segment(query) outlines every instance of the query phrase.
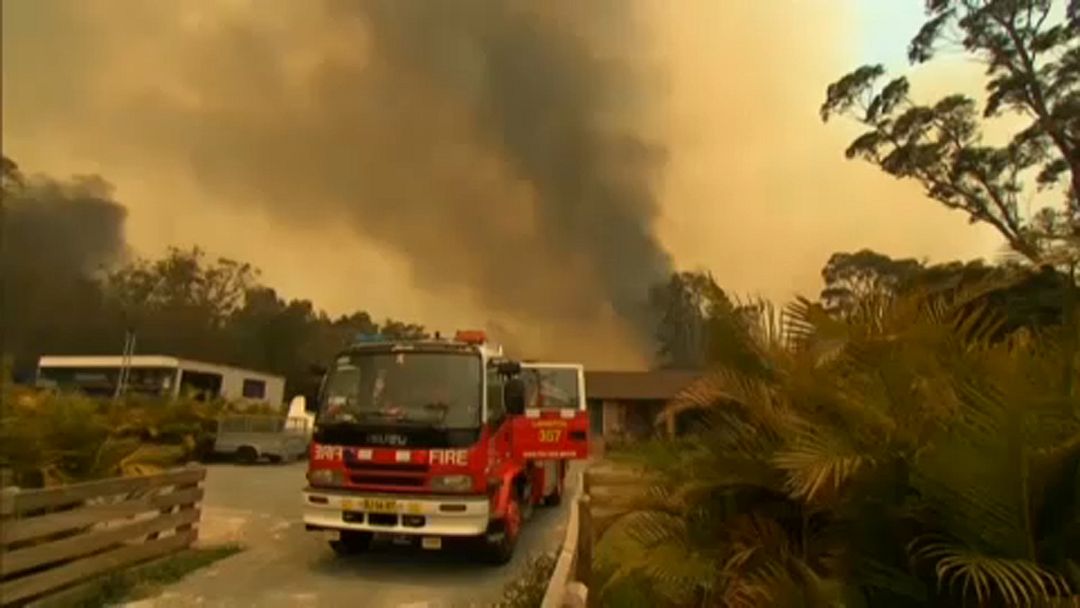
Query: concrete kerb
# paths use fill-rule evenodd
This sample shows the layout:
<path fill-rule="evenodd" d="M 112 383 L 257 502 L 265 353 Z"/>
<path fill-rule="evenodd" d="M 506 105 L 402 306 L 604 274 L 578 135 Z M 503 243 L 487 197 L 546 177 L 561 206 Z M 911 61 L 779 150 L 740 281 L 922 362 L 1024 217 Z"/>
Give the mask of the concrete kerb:
<path fill-rule="evenodd" d="M 541 608 L 564 608 L 564 606 L 584 606 L 584 598 L 586 591 L 581 583 L 574 581 L 575 563 L 578 553 L 580 518 L 578 498 L 584 487 L 584 470 L 580 473 L 577 493 L 571 501 L 569 519 L 561 549 L 543 599 L 541 603 Z"/>

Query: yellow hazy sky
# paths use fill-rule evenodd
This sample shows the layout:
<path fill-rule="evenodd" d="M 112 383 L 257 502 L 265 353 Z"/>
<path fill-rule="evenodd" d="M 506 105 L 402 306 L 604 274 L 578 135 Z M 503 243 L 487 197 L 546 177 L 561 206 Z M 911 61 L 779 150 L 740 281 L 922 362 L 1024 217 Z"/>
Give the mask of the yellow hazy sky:
<path fill-rule="evenodd" d="M 943 260 L 992 256 L 1001 244 L 997 236 L 924 198 L 915 184 L 900 182 L 864 163 L 846 160 L 842 152 L 858 128 L 842 122 L 822 123 L 817 114 L 827 84 L 863 62 L 880 61 L 902 70 L 906 41 L 920 23 L 920 0 L 647 0 L 634 21 L 644 37 L 620 51 L 655 77 L 656 92 L 635 116 L 635 128 L 664 146 L 667 156 L 656 185 L 660 211 L 654 232 L 679 269 L 709 269 L 727 291 L 782 300 L 820 290 L 819 270 L 831 253 L 868 247 L 893 255 Z M 168 115 L 155 114 L 152 129 L 128 109 L 144 98 L 167 99 L 173 109 L 202 103 L 185 84 L 192 73 L 227 74 L 245 70 L 245 56 L 230 56 L 226 45 L 208 53 L 201 32 L 239 21 L 268 30 L 285 66 L 300 71 L 312 55 L 348 54 L 348 42 L 318 33 L 322 23 L 302 10 L 301 0 L 228 0 L 147 3 L 58 0 L 5 0 L 3 7 L 3 149 L 27 171 L 54 174 L 99 173 L 116 186 L 115 197 L 129 209 L 128 240 L 137 252 L 153 256 L 167 246 L 199 244 L 212 252 L 249 261 L 262 269 L 264 281 L 288 296 L 309 298 L 334 314 L 358 308 L 445 328 L 506 322 L 538 350 L 552 353 L 581 332 L 562 334 L 493 309 L 464 281 L 427 275 L 407 251 L 354 226 L 364 218 L 334 216 L 327 206 L 297 201 L 284 213 L 261 203 L 251 189 L 217 187 L 189 168 L 199 159 L 186 159 L 168 146 L 190 127 L 167 128 Z M 915 95 L 935 96 L 960 86 L 976 96 L 981 81 L 969 65 L 954 62 L 914 72 Z M 611 354 L 613 341 L 599 338 L 591 359 L 613 365 L 635 365 L 636 359 Z M 486 255 L 499 256 L 498 245 L 464 237 L 459 242 Z M 231 96 L 232 79 L 207 76 L 221 98 Z M 519 184 L 494 176 L 490 183 L 515 198 Z M 506 171 L 495 165 L 456 169 L 496 175 Z M 245 141 L 234 154 L 258 144 Z M 306 41 L 318 41 L 317 54 Z"/>

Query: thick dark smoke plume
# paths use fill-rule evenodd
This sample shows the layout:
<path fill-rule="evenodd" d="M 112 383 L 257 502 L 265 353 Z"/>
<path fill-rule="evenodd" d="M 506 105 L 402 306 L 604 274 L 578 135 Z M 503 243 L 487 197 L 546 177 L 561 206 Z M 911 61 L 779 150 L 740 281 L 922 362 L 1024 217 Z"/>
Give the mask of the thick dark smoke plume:
<path fill-rule="evenodd" d="M 614 313 L 646 337 L 649 332 L 642 305 L 649 285 L 667 274 L 672 262 L 652 232 L 659 209 L 654 190 L 666 153 L 641 135 L 639 115 L 655 88 L 619 58 L 628 46 L 641 43 L 633 18 L 633 2 L 593 1 L 520 2 L 512 0 L 326 0 L 320 3 L 269 3 L 293 14 L 291 20 L 273 21 L 243 18 L 215 22 L 183 36 L 191 59 L 181 70 L 162 73 L 156 87 L 124 101 L 125 139 L 139 141 L 140 162 L 168 162 L 191 168 L 204 188 L 228 200 L 255 205 L 286 221 L 314 226 L 345 222 L 365 237 L 405 255 L 419 288 L 431 291 L 469 289 L 480 308 L 517 327 L 584 327 Z M 362 300 L 365 292 L 379 287 L 358 279 L 341 285 Z"/>
<path fill-rule="evenodd" d="M 652 233 L 652 222 L 658 210 L 651 182 L 664 158 L 661 151 L 632 134 L 607 125 L 620 106 L 635 103 L 640 95 L 621 79 L 621 66 L 613 60 L 604 61 L 572 25 L 575 19 L 607 19 L 615 25 L 625 4 L 606 2 L 591 7 L 592 13 L 566 10 L 569 5 L 543 7 L 543 3 L 484 0 L 469 2 L 405 2 L 385 0 L 368 4 L 359 10 L 370 22 L 374 51 L 389 63 L 389 73 L 418 71 L 448 95 L 466 99 L 476 120 L 476 131 L 484 146 L 506 161 L 511 176 L 526 181 L 536 199 L 534 234 L 555 265 L 562 252 L 576 252 L 588 258 L 604 295 L 620 314 L 633 317 L 649 280 L 668 272 L 670 261 Z"/>
<path fill-rule="evenodd" d="M 126 252 L 124 233 L 125 208 L 113 200 L 111 186 L 96 176 L 74 178 L 65 182 L 43 177 L 32 178 L 5 193 L 4 264 L 11 278 L 40 283 L 62 283 L 69 278 L 86 277 L 121 260 Z M 19 285 L 9 285 L 10 290 Z"/>
<path fill-rule="evenodd" d="M 95 273 L 108 269 L 126 256 L 124 232 L 126 210 L 113 200 L 109 185 L 96 176 L 60 181 L 42 177 L 25 180 L 9 180 L 11 165 L 5 163 L 3 190 L 3 230 L 0 254 L 0 352 L 14 357 L 15 369 L 34 369 L 37 354 L 50 351 L 59 352 L 74 348 L 76 352 L 95 352 L 110 335 L 101 331 L 111 319 L 101 307 L 101 292 L 94 280 Z"/>

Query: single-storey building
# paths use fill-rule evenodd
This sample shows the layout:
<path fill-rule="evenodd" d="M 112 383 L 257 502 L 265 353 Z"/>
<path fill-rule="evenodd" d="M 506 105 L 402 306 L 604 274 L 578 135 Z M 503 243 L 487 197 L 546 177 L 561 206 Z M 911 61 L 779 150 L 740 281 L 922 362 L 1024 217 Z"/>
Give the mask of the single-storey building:
<path fill-rule="evenodd" d="M 589 410 L 591 431 L 594 436 L 609 440 L 641 439 L 652 435 L 656 428 L 656 419 L 664 405 L 701 377 L 702 372 L 685 370 L 655 370 L 651 371 L 585 371 L 587 405 Z"/>
<path fill-rule="evenodd" d="M 40 357 L 35 382 L 38 387 L 47 388 L 75 389 L 90 395 L 107 396 L 115 395 L 118 383 L 122 383 L 121 392 L 137 393 L 174 398 L 190 391 L 203 397 L 253 401 L 279 405 L 284 405 L 284 377 L 230 366 L 159 355 L 133 355 L 126 358 L 120 355 L 94 356 L 45 356 Z"/>

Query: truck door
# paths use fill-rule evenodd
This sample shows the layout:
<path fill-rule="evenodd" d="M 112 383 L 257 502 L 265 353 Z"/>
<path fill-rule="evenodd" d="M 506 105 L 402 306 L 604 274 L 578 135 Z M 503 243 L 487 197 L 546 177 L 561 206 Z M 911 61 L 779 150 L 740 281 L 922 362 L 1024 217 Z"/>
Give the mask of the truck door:
<path fill-rule="evenodd" d="M 588 458 L 589 421 L 586 403 L 583 366 L 575 364 L 539 363 L 526 363 L 522 365 L 521 377 L 525 384 L 526 394 L 526 407 L 524 415 L 515 417 L 513 421 L 513 442 L 515 455 L 524 459 L 554 459 L 563 460 Z"/>

